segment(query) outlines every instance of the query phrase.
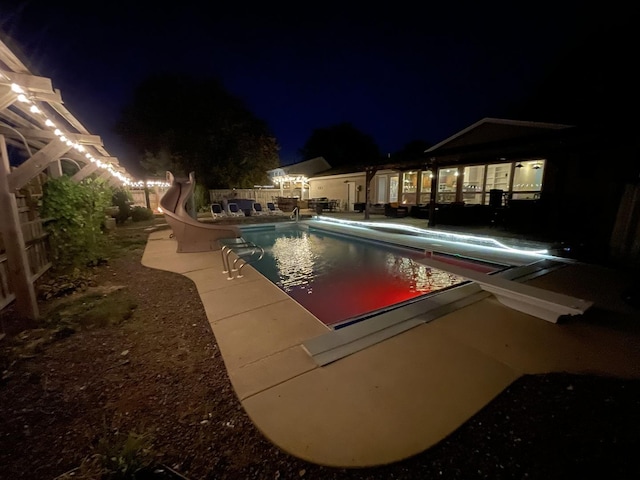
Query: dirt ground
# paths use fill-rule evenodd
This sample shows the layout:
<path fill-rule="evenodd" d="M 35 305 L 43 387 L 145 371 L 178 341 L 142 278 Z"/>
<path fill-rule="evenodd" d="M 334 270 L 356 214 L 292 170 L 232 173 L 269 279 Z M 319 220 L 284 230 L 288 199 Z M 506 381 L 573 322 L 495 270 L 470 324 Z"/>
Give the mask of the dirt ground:
<path fill-rule="evenodd" d="M 148 234 L 143 225 L 132 224 L 117 228 L 112 240 L 114 250 L 107 262 L 87 274 L 42 283 L 41 294 L 52 296 L 40 304 L 43 320 L 23 331 L 11 307 L 0 313 L 0 479 L 142 478 L 173 479 L 507 479 L 640 478 L 640 381 L 558 374 L 523 377 L 449 437 L 427 451 L 399 463 L 373 468 L 347 470 L 314 465 L 291 456 L 271 444 L 252 424 L 235 395 L 194 284 L 183 275 L 144 268 L 140 262 Z"/>

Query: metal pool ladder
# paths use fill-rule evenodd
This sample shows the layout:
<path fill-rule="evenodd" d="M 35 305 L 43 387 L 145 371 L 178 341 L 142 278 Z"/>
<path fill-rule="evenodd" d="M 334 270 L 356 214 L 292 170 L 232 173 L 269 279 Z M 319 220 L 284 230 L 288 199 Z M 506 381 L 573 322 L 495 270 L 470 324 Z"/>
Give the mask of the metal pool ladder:
<path fill-rule="evenodd" d="M 231 243 L 224 243 L 221 248 L 222 263 L 224 268 L 223 273 L 228 274 L 227 279 L 231 280 L 235 278 L 242 278 L 242 268 L 249 263 L 253 263 L 262 259 L 265 253 L 263 248 L 255 243 L 242 240 Z M 231 262 L 230 258 L 231 253 L 235 254 L 236 258 Z M 235 273 L 235 277 L 232 275 Z"/>

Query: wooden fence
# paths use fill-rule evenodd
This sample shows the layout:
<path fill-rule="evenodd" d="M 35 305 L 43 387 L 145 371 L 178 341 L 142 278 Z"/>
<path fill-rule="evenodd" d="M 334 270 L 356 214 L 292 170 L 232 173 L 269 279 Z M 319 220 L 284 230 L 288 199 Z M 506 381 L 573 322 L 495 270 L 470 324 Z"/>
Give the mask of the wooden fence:
<path fill-rule="evenodd" d="M 29 265 L 30 280 L 33 285 L 51 266 L 49 236 L 44 227 L 46 220 L 38 217 L 37 210 L 30 195 L 17 195 L 16 200 L 25 246 L 25 250 Z M 16 299 L 10 280 L 8 261 L 1 233 L 0 236 L 0 311 Z"/>

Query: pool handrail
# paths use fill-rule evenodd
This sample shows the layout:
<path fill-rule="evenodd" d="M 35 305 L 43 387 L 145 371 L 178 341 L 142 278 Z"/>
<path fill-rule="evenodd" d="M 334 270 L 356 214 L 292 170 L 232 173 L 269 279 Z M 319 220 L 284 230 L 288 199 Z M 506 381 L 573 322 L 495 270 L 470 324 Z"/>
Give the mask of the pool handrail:
<path fill-rule="evenodd" d="M 295 216 L 295 221 L 298 222 L 299 220 L 299 208 L 297 205 L 293 210 L 291 216 L 290 214 L 290 219 L 292 219 L 293 220 Z"/>
<path fill-rule="evenodd" d="M 226 273 L 228 281 L 236 278 L 242 278 L 242 268 L 248 263 L 252 263 L 261 260 L 264 256 L 264 249 L 260 246 L 252 242 L 247 241 L 242 237 L 231 243 L 223 243 L 221 249 L 221 254 L 224 271 L 221 273 Z M 257 252 L 261 252 L 258 258 L 249 261 L 244 257 L 253 257 Z M 230 263 L 229 256 L 233 252 L 236 256 L 232 264 Z M 243 262 L 237 269 L 236 266 L 241 261 Z M 232 276 L 234 272 L 236 272 L 236 277 Z"/>

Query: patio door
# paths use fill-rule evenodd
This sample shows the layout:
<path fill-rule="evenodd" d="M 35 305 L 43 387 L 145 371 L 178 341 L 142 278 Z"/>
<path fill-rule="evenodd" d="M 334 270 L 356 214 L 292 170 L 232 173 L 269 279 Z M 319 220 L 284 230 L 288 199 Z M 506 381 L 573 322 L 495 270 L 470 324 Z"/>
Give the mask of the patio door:
<path fill-rule="evenodd" d="M 350 181 L 348 182 L 347 183 L 347 203 L 346 210 L 350 212 L 354 210 L 354 202 L 356 202 L 356 186 L 355 182 L 351 181 Z"/>
<path fill-rule="evenodd" d="M 381 204 L 388 203 L 386 202 L 387 194 L 387 176 L 381 176 L 377 178 L 376 199 L 376 203 Z"/>

